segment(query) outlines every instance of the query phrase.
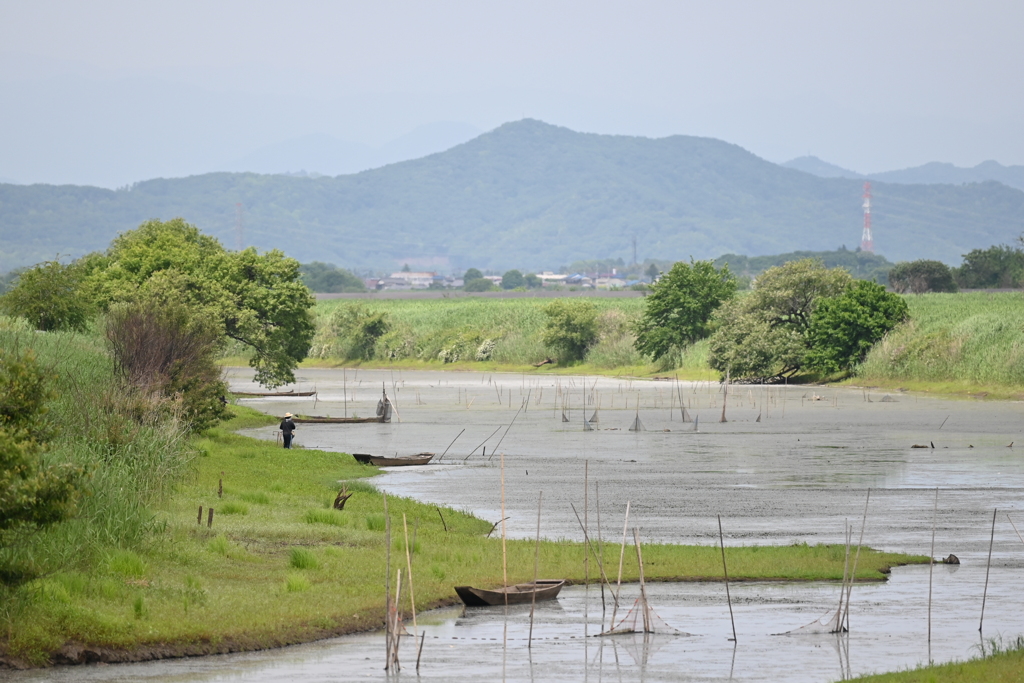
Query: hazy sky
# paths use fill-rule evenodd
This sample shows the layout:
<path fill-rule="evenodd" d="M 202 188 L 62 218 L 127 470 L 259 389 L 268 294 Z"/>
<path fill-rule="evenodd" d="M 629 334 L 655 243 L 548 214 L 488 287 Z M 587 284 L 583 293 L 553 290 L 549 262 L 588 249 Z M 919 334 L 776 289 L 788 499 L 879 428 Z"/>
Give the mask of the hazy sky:
<path fill-rule="evenodd" d="M 743 2 L 443 2 L 145 2 L 0 1 L 0 179 L 113 185 L 149 178 L 219 170 L 259 148 L 313 133 L 378 146 L 426 123 L 464 122 L 484 131 L 525 116 L 583 131 L 650 136 L 687 134 L 723 138 L 775 162 L 810 153 L 859 172 L 876 172 L 941 160 L 969 166 L 991 158 L 1008 165 L 1024 163 L 1024 3 L 975 1 Z"/>

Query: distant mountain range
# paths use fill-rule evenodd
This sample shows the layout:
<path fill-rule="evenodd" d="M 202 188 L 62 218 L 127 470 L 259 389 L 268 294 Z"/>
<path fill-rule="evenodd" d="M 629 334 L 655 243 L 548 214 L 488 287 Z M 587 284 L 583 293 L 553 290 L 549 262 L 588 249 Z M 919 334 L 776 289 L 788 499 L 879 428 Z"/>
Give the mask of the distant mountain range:
<path fill-rule="evenodd" d="M 980 183 L 990 181 L 996 181 L 1017 189 L 1024 190 L 1024 165 L 1005 166 L 990 160 L 969 168 L 958 167 L 949 163 L 934 162 L 911 168 L 863 175 L 822 160 L 814 156 L 804 156 L 785 162 L 783 166 L 826 178 L 847 178 L 906 184 L 951 184 Z"/>
<path fill-rule="evenodd" d="M 358 269 L 395 269 L 402 265 L 446 271 L 479 268 L 553 269 L 576 260 L 622 257 L 632 261 L 634 238 L 638 259 L 715 258 L 728 252 L 753 256 L 802 250 L 821 251 L 859 244 L 862 220 L 860 180 L 820 177 L 765 161 L 737 146 L 714 139 L 680 136 L 657 139 L 579 133 L 533 120 L 512 122 L 443 152 L 350 175 L 323 177 L 222 173 L 145 181 L 119 191 L 77 186 L 0 185 L 0 271 L 61 255 L 76 256 L 106 247 L 115 235 L 150 218 L 182 217 L 235 248 L 239 203 L 243 228 L 242 243 L 264 249 L 279 248 L 303 262 L 320 261 Z M 957 264 L 969 249 L 1010 242 L 1024 231 L 1024 192 L 992 181 L 966 185 L 913 185 L 878 182 L 874 188 L 875 249 L 893 261 L 927 257 Z"/>

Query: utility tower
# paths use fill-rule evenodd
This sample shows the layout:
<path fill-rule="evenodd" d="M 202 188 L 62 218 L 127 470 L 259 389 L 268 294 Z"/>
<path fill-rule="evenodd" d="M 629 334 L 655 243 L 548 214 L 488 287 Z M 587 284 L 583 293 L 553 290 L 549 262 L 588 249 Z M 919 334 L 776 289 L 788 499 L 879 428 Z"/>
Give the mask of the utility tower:
<path fill-rule="evenodd" d="M 874 253 L 874 249 L 872 232 L 871 209 L 871 184 L 869 180 L 864 183 L 863 198 L 864 219 L 862 235 L 861 250 L 870 253 Z"/>
<path fill-rule="evenodd" d="M 238 251 L 242 251 L 244 247 L 243 224 L 243 207 L 242 203 L 236 203 L 236 223 L 235 228 L 236 246 Z"/>

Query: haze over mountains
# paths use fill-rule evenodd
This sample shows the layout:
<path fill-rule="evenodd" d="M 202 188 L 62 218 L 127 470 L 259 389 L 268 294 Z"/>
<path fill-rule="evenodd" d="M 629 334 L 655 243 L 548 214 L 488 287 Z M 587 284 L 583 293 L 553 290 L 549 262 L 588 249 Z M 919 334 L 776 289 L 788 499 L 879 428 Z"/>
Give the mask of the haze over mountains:
<path fill-rule="evenodd" d="M 1018 165 L 1005 166 L 995 161 L 989 160 L 970 168 L 958 167 L 950 163 L 934 162 L 911 168 L 868 174 L 861 174 L 822 160 L 814 156 L 803 156 L 784 163 L 783 166 L 827 178 L 855 178 L 894 183 L 913 184 L 958 184 L 996 181 L 1024 191 L 1024 166 Z"/>
<path fill-rule="evenodd" d="M 145 181 L 120 190 L 72 186 L 0 186 L 1 270 L 29 264 L 61 254 L 73 256 L 105 248 L 116 234 L 149 219 L 181 216 L 234 248 L 238 203 L 243 206 L 244 244 L 264 249 L 279 248 L 302 261 L 324 261 L 359 269 L 394 269 L 403 265 L 447 271 L 470 267 L 552 269 L 579 259 L 631 258 L 634 237 L 639 258 L 714 258 L 727 252 L 756 255 L 802 250 L 826 250 L 859 244 L 862 218 L 860 179 L 821 177 L 768 162 L 735 145 L 709 138 L 677 136 L 658 139 L 578 133 L 527 118 L 498 128 L 443 152 L 350 175 L 319 177 L 222 173 Z M 969 249 L 1010 242 L 1024 231 L 1024 192 L 992 181 L 967 185 L 914 185 L 877 182 L 874 188 L 875 250 L 894 261 L 928 257 L 956 264 Z M 267 164 L 283 157 L 270 149 Z"/>

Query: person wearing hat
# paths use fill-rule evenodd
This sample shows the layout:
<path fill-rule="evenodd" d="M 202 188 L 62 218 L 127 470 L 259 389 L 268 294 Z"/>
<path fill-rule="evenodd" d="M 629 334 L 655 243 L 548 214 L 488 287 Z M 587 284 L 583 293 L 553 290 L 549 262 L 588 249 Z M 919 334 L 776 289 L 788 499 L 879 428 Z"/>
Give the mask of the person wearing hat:
<path fill-rule="evenodd" d="M 284 418 L 280 424 L 279 428 L 282 433 L 284 448 L 289 449 L 291 448 L 293 433 L 296 428 L 295 422 L 292 420 L 293 416 L 290 412 L 286 412 Z"/>

